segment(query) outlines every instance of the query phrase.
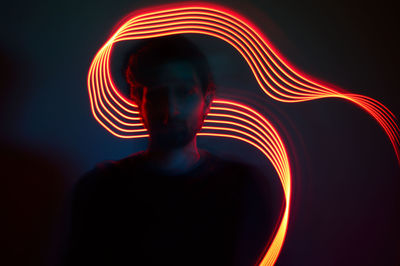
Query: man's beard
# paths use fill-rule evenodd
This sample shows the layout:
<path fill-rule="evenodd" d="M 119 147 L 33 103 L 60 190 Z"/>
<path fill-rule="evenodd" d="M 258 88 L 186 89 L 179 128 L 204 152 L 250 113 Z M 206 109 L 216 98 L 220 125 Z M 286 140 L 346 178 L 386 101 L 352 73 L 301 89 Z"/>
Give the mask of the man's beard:
<path fill-rule="evenodd" d="M 157 146 L 158 147 L 164 149 L 170 149 L 179 148 L 183 147 L 192 141 L 195 136 L 197 132 L 198 131 L 189 130 L 189 129 L 185 127 L 182 127 L 174 129 L 169 129 L 162 133 L 156 134 L 152 136 L 152 140 Z"/>

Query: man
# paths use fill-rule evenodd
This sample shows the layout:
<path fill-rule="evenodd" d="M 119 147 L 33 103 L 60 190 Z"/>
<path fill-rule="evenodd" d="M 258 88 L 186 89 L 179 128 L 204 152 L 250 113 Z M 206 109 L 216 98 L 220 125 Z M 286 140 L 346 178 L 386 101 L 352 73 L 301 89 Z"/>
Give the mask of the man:
<path fill-rule="evenodd" d="M 206 58 L 193 43 L 181 35 L 173 35 L 143 40 L 130 54 L 125 71 L 127 81 L 130 86 L 130 97 L 138 104 L 141 120 L 150 134 L 148 149 L 117 161 L 104 161 L 83 176 L 74 187 L 72 198 L 70 242 L 64 265 L 255 265 L 272 234 L 273 217 L 269 191 L 265 176 L 247 164 L 224 159 L 197 148 L 196 135 L 201 128 L 215 94 L 215 87 Z"/>

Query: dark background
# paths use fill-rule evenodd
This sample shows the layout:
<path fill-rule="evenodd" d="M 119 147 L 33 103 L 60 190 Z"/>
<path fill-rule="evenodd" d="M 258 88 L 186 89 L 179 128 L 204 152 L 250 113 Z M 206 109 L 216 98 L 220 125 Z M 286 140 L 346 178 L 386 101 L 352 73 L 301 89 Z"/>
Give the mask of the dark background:
<path fill-rule="evenodd" d="M 146 148 L 147 141 L 119 139 L 110 134 L 95 121 L 90 110 L 86 81 L 87 72 L 94 55 L 103 44 L 119 20 L 133 10 L 162 2 L 150 1 L 75 1 L 15 1 L 2 4 L 1 11 L 0 75 L 1 145 L 2 178 L 1 191 L 2 215 L 1 240 L 5 246 L 2 265 L 56 265 L 64 242 L 65 222 L 64 203 L 71 185 L 81 174 L 103 160 L 116 160 Z M 287 236 L 276 265 L 400 265 L 400 236 L 398 226 L 400 222 L 400 168 L 389 140 L 375 121 L 359 108 L 343 100 L 327 99 L 295 104 L 276 102 L 262 94 L 246 63 L 237 51 L 220 40 L 207 36 L 193 36 L 205 50 L 214 71 L 220 97 L 239 99 L 258 108 L 280 131 L 288 148 L 293 170 L 293 200 Z M 398 117 L 400 113 L 398 76 L 399 46 L 398 39 L 399 17 L 393 1 L 293 1 L 220 1 L 216 2 L 232 8 L 254 22 L 289 61 L 303 72 L 352 92 L 369 96 L 382 102 Z M 266 162 L 260 153 L 247 145 L 234 140 L 198 137 L 198 145 L 220 155 L 230 155 L 262 167 Z M 114 60 L 113 72 L 119 73 L 118 60 Z"/>

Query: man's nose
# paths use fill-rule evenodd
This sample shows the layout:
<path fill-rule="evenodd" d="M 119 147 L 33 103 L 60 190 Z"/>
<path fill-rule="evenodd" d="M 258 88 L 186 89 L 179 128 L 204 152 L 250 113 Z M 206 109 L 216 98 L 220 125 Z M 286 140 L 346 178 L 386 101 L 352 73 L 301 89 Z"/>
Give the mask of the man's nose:
<path fill-rule="evenodd" d="M 167 98 L 167 106 L 166 111 L 164 115 L 164 119 L 163 122 L 165 125 L 168 121 L 170 119 L 178 115 L 179 113 L 179 109 L 178 104 L 175 98 L 170 96 L 168 97 Z"/>

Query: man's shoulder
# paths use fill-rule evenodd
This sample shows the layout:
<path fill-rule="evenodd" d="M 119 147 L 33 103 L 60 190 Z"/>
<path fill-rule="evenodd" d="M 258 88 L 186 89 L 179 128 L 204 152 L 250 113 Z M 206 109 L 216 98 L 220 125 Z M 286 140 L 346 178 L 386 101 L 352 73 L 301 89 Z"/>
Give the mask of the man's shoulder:
<path fill-rule="evenodd" d="M 79 179 L 77 183 L 83 184 L 87 184 L 101 182 L 110 182 L 110 178 L 116 179 L 117 175 L 122 172 L 127 170 L 127 168 L 131 167 L 136 164 L 140 164 L 140 160 L 142 157 L 142 152 L 137 152 L 118 160 L 104 160 L 95 164 L 92 168 L 84 173 Z"/>
<path fill-rule="evenodd" d="M 105 160 L 95 164 L 91 169 L 83 173 L 73 184 L 72 190 L 74 194 L 79 194 L 86 193 L 97 190 L 102 183 L 105 183 L 106 180 L 114 170 L 115 161 L 109 160 Z"/>
<path fill-rule="evenodd" d="M 205 153 L 209 160 L 216 164 L 226 168 L 228 167 L 237 169 L 241 168 L 242 169 L 249 169 L 253 166 L 243 161 L 236 157 L 232 156 L 227 156 L 223 154 L 217 154 L 204 150 Z"/>
<path fill-rule="evenodd" d="M 216 160 L 221 164 L 221 166 L 225 168 L 225 169 L 229 169 L 238 173 L 242 174 L 258 176 L 262 175 L 263 173 L 259 166 L 256 165 L 232 156 L 225 157 L 218 155 Z"/>
<path fill-rule="evenodd" d="M 223 158 L 225 167 L 231 168 L 230 172 L 233 172 L 240 177 L 243 187 L 244 191 L 250 194 L 255 192 L 263 194 L 271 194 L 273 189 L 279 189 L 278 182 L 279 184 L 279 178 L 276 172 L 271 163 L 266 162 L 262 165 L 238 159 L 234 157 L 228 157 L 224 159 Z"/>
<path fill-rule="evenodd" d="M 231 156 L 215 155 L 211 155 L 213 159 L 212 160 L 215 166 L 215 170 L 223 181 L 229 183 L 234 182 L 239 184 L 242 188 L 249 187 L 253 188 L 262 186 L 263 187 L 268 187 L 268 179 L 270 178 L 268 172 L 261 168 L 257 165 L 248 162 L 239 158 Z"/>

